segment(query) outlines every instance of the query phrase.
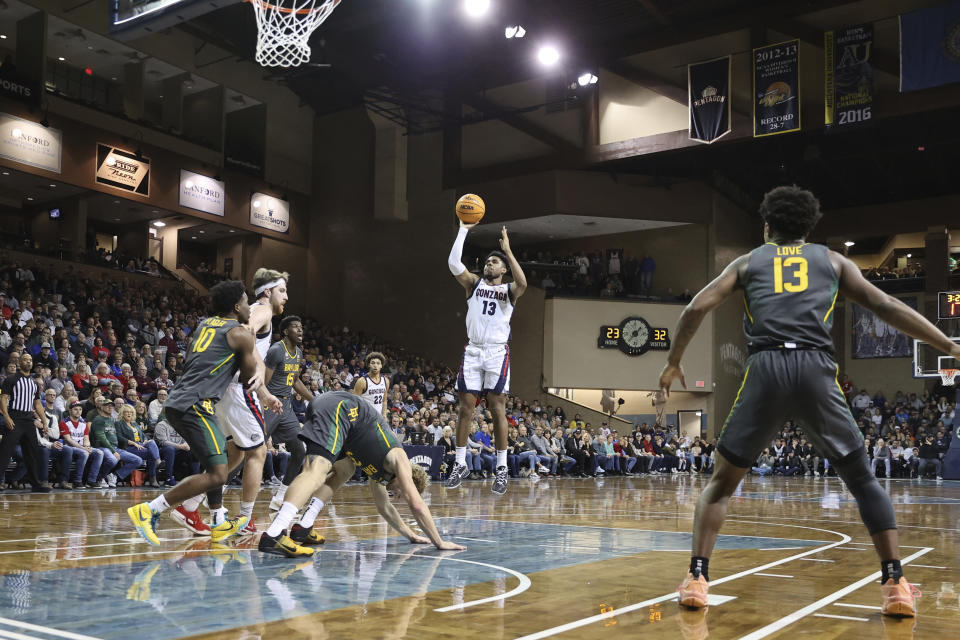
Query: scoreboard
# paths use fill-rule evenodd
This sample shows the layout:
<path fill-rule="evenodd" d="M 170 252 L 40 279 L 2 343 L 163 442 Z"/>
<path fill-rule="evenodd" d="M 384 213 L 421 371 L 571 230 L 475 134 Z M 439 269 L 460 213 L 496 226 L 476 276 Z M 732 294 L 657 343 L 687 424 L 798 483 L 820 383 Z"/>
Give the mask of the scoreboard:
<path fill-rule="evenodd" d="M 938 319 L 956 319 L 960 318 L 960 291 L 948 291 L 946 292 L 939 292 L 938 297 Z"/>

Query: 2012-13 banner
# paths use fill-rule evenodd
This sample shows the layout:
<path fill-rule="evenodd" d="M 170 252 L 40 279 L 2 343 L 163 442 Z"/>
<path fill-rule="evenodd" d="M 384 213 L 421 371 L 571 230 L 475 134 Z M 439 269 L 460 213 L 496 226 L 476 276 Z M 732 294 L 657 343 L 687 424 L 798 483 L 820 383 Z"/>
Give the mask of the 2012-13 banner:
<path fill-rule="evenodd" d="M 872 121 L 873 90 L 872 42 L 873 38 L 873 27 L 870 23 L 824 33 L 825 65 L 825 125 L 829 128 L 845 127 Z"/>
<path fill-rule="evenodd" d="M 753 93 L 754 138 L 801 130 L 801 108 L 799 78 L 799 40 L 793 40 L 754 49 L 753 54 L 754 72 Z"/>

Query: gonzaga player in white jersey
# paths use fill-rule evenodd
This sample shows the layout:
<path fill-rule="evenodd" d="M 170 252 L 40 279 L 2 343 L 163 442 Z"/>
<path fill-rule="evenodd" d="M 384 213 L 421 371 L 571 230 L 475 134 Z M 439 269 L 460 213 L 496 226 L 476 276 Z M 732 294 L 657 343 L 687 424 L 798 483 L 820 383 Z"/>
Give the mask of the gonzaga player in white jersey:
<path fill-rule="evenodd" d="M 466 443 L 478 396 L 486 393 L 488 407 L 493 415 L 497 465 L 492 491 L 499 495 L 505 493 L 507 485 L 507 424 L 505 412 L 505 402 L 510 380 L 510 321 L 516 300 L 524 293 L 527 285 L 524 273 L 511 250 L 506 228 L 502 228 L 500 243 L 502 251 L 493 251 L 486 257 L 482 278 L 468 271 L 461 261 L 463 247 L 468 230 L 472 225 L 461 222 L 457 237 L 447 261 L 451 272 L 467 293 L 467 305 L 466 324 L 468 339 L 458 376 L 459 408 L 456 444 L 456 461 L 445 486 L 456 489 L 467 474 L 466 461 Z M 513 283 L 503 283 L 503 276 L 508 272 L 508 264 L 513 276 Z"/>
<path fill-rule="evenodd" d="M 240 533 L 244 535 L 255 533 L 256 529 L 252 514 L 255 499 L 260 490 L 262 473 L 266 455 L 264 430 L 265 424 L 260 397 L 267 408 L 278 412 L 282 411 L 282 402 L 267 391 L 263 381 L 265 373 L 264 357 L 271 344 L 273 316 L 282 314 L 288 297 L 287 290 L 288 273 L 260 267 L 255 273 L 252 282 L 255 302 L 250 305 L 250 315 L 247 327 L 256 335 L 255 356 L 257 363 L 256 384 L 251 384 L 246 390 L 237 377 L 227 387 L 223 396 L 216 406 L 217 419 L 227 440 L 228 470 L 236 470 L 243 462 L 244 470 L 242 483 L 240 515 L 250 519 Z M 207 534 L 196 512 L 202 496 L 184 502 L 171 516 L 194 533 Z M 226 519 L 226 508 L 213 515 L 213 527 Z"/>
<path fill-rule="evenodd" d="M 386 363 L 386 358 L 382 353 L 373 351 L 368 354 L 365 361 L 367 373 L 355 382 L 352 390 L 354 394 L 362 397 L 371 402 L 380 414 L 387 418 L 386 408 L 387 404 L 386 400 L 390 384 L 381 372 Z"/>

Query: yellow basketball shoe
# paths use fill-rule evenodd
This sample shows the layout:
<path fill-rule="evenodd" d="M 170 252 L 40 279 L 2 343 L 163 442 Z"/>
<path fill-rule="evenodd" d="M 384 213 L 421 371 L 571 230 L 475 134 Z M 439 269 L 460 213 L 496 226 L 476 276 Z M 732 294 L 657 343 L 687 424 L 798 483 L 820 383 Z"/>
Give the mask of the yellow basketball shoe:
<path fill-rule="evenodd" d="M 143 502 L 127 509 L 127 513 L 136 528 L 143 538 L 152 545 L 159 546 L 160 541 L 155 532 L 155 525 L 159 518 L 159 514 L 154 513 L 147 502 Z"/>
<path fill-rule="evenodd" d="M 247 516 L 239 516 L 227 520 L 216 526 L 211 528 L 210 533 L 211 542 L 221 542 L 237 535 L 247 523 L 249 519 Z"/>
<path fill-rule="evenodd" d="M 325 537 L 314 531 L 312 526 L 308 528 L 303 527 L 299 524 L 294 524 L 291 529 L 289 537 L 295 542 L 302 545 L 321 545 L 325 543 Z"/>
<path fill-rule="evenodd" d="M 276 537 L 269 536 L 265 531 L 260 537 L 258 545 L 259 551 L 276 555 L 280 555 L 293 558 L 312 555 L 315 551 L 311 548 L 299 545 L 286 535 L 282 534 Z"/>

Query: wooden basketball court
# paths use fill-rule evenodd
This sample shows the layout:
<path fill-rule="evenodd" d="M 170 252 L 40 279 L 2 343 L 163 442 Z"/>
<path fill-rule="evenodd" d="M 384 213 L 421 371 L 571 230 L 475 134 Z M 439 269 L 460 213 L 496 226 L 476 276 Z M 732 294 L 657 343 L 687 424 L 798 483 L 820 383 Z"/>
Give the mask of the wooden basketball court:
<path fill-rule="evenodd" d="M 452 492 L 434 484 L 428 498 L 445 536 L 469 547 L 465 552 L 441 552 L 400 539 L 377 516 L 364 486 L 348 486 L 317 522 L 329 540 L 309 562 L 259 554 L 252 538 L 212 549 L 209 539 L 191 537 L 169 520 L 160 521 L 161 548 L 150 547 L 135 533 L 123 512 L 128 505 L 156 494 L 139 489 L 35 494 L 4 493 L 0 498 L 4 540 L 0 541 L 0 638 L 312 638 L 460 638 L 466 634 L 499 639 L 642 637 L 673 638 L 879 638 L 960 638 L 960 482 L 886 480 L 899 517 L 906 577 L 923 591 L 917 621 L 882 619 L 879 610 L 878 563 L 851 497 L 836 479 L 792 478 L 748 479 L 731 502 L 730 515 L 711 562 L 711 604 L 706 613 L 680 611 L 673 595 L 688 563 L 693 506 L 703 478 L 675 475 L 649 478 L 513 481 L 505 497 L 495 500 L 486 483 L 472 482 Z M 267 521 L 265 491 L 255 517 L 262 528 Z M 237 495 L 228 493 L 226 503 L 236 510 Z"/>

